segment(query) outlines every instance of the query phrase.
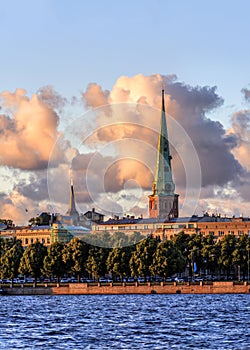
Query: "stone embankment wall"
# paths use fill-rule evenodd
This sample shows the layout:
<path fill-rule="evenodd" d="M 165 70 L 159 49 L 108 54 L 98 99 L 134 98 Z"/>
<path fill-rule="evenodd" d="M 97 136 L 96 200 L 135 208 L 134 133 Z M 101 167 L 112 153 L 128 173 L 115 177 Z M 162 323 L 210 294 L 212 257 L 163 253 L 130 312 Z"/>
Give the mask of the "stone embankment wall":
<path fill-rule="evenodd" d="M 250 293 L 250 283 L 244 282 L 243 284 L 231 282 L 215 282 L 208 284 L 200 282 L 200 284 L 184 283 L 180 284 L 176 283 L 168 284 L 161 283 L 158 285 L 154 285 L 149 282 L 144 284 L 134 283 L 136 284 L 128 284 L 124 283 L 120 285 L 110 283 L 109 285 L 100 283 L 96 285 L 93 285 L 85 283 L 71 283 L 67 286 L 63 285 L 59 285 L 52 287 L 48 285 L 43 287 L 39 286 L 28 287 L 24 287 L 2 288 L 4 293 L 8 295 L 63 295 L 92 294 L 231 294 L 243 294 Z"/>

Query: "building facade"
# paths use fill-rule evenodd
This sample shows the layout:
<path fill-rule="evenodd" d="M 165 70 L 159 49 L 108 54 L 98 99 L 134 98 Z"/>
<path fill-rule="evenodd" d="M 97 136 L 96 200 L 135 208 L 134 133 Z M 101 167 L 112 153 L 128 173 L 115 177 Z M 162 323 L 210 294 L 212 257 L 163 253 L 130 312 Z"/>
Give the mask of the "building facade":
<path fill-rule="evenodd" d="M 232 234 L 236 237 L 239 237 L 243 235 L 250 235 L 250 218 L 232 218 L 206 215 L 202 217 L 194 216 L 191 218 L 173 218 L 169 220 L 162 221 L 158 219 L 150 218 L 133 218 L 129 217 L 118 219 L 110 219 L 107 221 L 99 224 L 95 223 L 92 224 L 92 233 L 108 232 L 110 234 L 114 234 L 119 232 L 123 232 L 127 234 L 131 234 L 135 232 L 139 232 L 146 237 L 149 235 L 158 236 L 163 241 L 171 239 L 175 235 L 181 232 L 190 235 L 197 234 L 204 236 L 212 235 L 215 241 L 222 239 L 226 234 Z"/>

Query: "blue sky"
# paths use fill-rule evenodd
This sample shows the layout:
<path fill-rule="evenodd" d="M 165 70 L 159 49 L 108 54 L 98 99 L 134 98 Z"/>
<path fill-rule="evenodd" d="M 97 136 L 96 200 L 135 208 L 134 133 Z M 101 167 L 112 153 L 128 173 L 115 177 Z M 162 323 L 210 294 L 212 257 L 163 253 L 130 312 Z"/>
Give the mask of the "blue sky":
<path fill-rule="evenodd" d="M 249 210 L 250 186 L 250 164 L 248 155 L 250 148 L 250 133 L 248 129 L 250 122 L 250 114 L 249 105 L 241 92 L 242 88 L 247 88 L 250 102 L 250 75 L 249 71 L 250 53 L 249 24 L 250 2 L 246 0 L 231 1 L 165 0 L 90 1 L 82 0 L 14 0 L 0 1 L 0 31 L 1 35 L 0 74 L 0 94 L 4 91 L 14 92 L 18 88 L 26 89 L 29 98 L 42 87 L 49 85 L 69 101 L 75 96 L 80 100 L 81 94 L 87 90 L 91 94 L 93 90 L 87 88 L 90 83 L 95 82 L 101 86 L 101 91 L 95 90 L 94 100 L 107 98 L 102 90 L 109 90 L 119 96 L 117 81 L 121 81 L 138 97 L 145 96 L 150 91 L 154 97 L 158 95 L 158 90 L 153 93 L 150 89 L 150 84 L 155 78 L 154 74 L 167 75 L 175 74 L 183 86 L 172 84 L 170 88 L 171 94 L 181 101 L 183 96 L 189 92 L 200 104 L 199 113 L 189 122 L 196 113 L 195 107 L 187 112 L 185 102 L 179 109 L 179 118 L 195 138 L 198 134 L 197 148 L 204 151 L 203 155 L 205 167 L 207 159 L 211 157 L 210 178 L 203 188 L 204 209 L 210 206 L 217 208 L 218 192 L 222 198 L 218 206 L 224 210 L 226 200 L 233 213 L 237 213 L 238 207 L 236 196 L 244 205 L 241 212 Z M 17 207 L 21 208 L 34 207 L 35 211 L 44 210 L 40 203 L 46 196 L 44 169 L 39 168 L 46 157 L 40 159 L 36 166 L 12 165 L 15 161 L 29 154 L 32 159 L 37 141 L 34 130 L 44 139 L 36 119 L 38 110 L 43 114 L 54 136 L 46 143 L 53 142 L 57 135 L 56 117 L 51 111 L 38 105 L 35 100 L 25 101 L 26 97 L 22 96 L 24 102 L 17 112 L 19 119 L 29 120 L 29 138 L 25 139 L 27 150 L 22 154 L 22 147 L 16 149 L 15 158 L 11 147 L 23 145 L 22 130 L 15 136 L 15 129 L 8 118 L 4 114 L 0 116 L 0 127 L 8 125 L 5 131 L 11 146 L 6 146 L 4 137 L 1 132 L 0 145 L 4 144 L 5 150 L 1 152 L 0 181 L 0 217 L 12 212 Z M 59 131 L 65 126 L 64 122 L 71 122 L 70 113 L 77 114 L 83 105 L 81 100 L 80 105 L 66 106 L 60 116 Z M 227 162 L 227 167 L 221 163 L 217 175 L 213 169 L 214 153 Z M 0 96 L 13 101 L 19 97 L 7 93 Z M 217 123 L 211 123 L 204 115 L 223 124 L 224 129 Z M 50 151 L 37 144 L 41 154 Z M 22 222 L 23 209 L 15 216 Z M 235 169 L 239 169 L 239 178 L 234 178 Z M 210 87 L 217 86 L 218 97 Z M 140 82 L 145 88 L 131 86 Z M 211 150 L 204 142 L 208 143 L 213 139 Z M 122 75 L 130 78 L 118 80 Z M 224 100 L 224 104 L 220 106 L 220 97 Z M 34 110 L 32 118 L 27 113 Z M 200 90 L 196 86 L 209 87 Z M 231 177 L 226 177 L 229 168 Z M 176 111 L 174 104 L 170 106 Z M 9 138 L 9 129 L 12 133 Z M 224 137 L 230 133 L 229 138 Z"/>
<path fill-rule="evenodd" d="M 97 82 L 109 90 L 120 75 L 132 76 L 139 73 L 147 75 L 155 73 L 166 74 L 176 74 L 180 80 L 191 85 L 206 85 L 218 87 L 218 92 L 225 100 L 225 106 L 240 105 L 242 101 L 241 88 L 246 87 L 250 81 L 248 65 L 250 56 L 249 33 L 250 25 L 249 18 L 250 2 L 242 0 L 237 1 L 128 1 L 124 2 L 110 1 L 61 1 L 57 0 L 15 1 L 11 0 L 7 2 L 1 2 L 0 26 L 1 30 L 1 71 L 0 88 L 12 91 L 18 87 L 24 88 L 31 94 L 42 86 L 50 84 L 67 97 L 78 94 L 80 90 L 85 89 L 89 82 Z"/>

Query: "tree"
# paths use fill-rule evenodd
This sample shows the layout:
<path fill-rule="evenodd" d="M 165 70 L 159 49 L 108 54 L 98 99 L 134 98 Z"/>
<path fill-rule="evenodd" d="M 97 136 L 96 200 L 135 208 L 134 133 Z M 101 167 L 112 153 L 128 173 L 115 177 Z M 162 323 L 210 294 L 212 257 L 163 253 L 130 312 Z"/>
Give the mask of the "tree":
<path fill-rule="evenodd" d="M 0 219 L 0 223 L 1 223 L 7 226 L 8 227 L 13 227 L 13 221 L 10 219 Z"/>
<path fill-rule="evenodd" d="M 179 249 L 186 260 L 186 264 L 189 260 L 189 264 L 190 262 L 189 255 L 190 257 L 190 248 L 189 243 L 191 240 L 192 239 L 190 235 L 186 234 L 183 231 L 175 235 L 174 236 L 171 240 L 175 245 L 177 249 Z"/>
<path fill-rule="evenodd" d="M 186 234 L 182 231 L 181 232 L 175 235 L 174 236 L 171 240 L 173 241 L 175 245 L 182 253 L 186 250 L 187 251 L 191 237 L 190 235 Z"/>
<path fill-rule="evenodd" d="M 245 276 L 247 275 L 248 271 L 248 260 L 249 254 L 248 250 L 250 246 L 250 238 L 246 235 L 242 235 L 237 239 L 235 249 L 233 253 L 233 264 L 237 266 L 240 266 L 240 271 L 242 272 L 243 276 L 243 280 L 245 280 Z"/>
<path fill-rule="evenodd" d="M 202 266 L 203 268 L 202 248 L 202 235 L 200 234 L 193 234 L 190 238 L 190 239 L 188 243 L 188 258 L 190 269 L 190 273 L 193 274 L 198 271 L 201 271 Z"/>
<path fill-rule="evenodd" d="M 63 262 L 64 262 L 66 267 L 66 271 L 73 274 L 77 276 L 79 282 L 80 282 L 80 278 L 83 273 L 85 272 L 86 268 L 86 263 L 88 256 L 89 249 L 89 245 L 81 240 L 77 238 L 73 238 L 68 244 L 66 244 L 63 250 L 62 257 Z"/>
<path fill-rule="evenodd" d="M 106 264 L 107 264 L 107 270 L 113 274 L 116 274 L 120 276 L 121 281 L 122 281 L 124 276 L 128 276 L 130 275 L 130 271 L 129 262 L 131 257 L 132 251 L 130 247 L 125 247 L 123 248 L 113 248 L 109 253 Z"/>
<path fill-rule="evenodd" d="M 221 267 L 221 268 L 225 270 L 227 275 L 227 279 L 228 279 L 230 272 L 234 265 L 233 254 L 236 247 L 236 239 L 234 235 L 233 234 L 229 234 L 225 236 L 224 236 L 220 242 L 219 243 L 221 247 L 221 254 L 219 258 L 219 264 Z"/>
<path fill-rule="evenodd" d="M 4 255 L 7 250 L 8 250 L 15 245 L 17 240 L 15 239 L 17 238 L 3 239 L 0 238 L 0 257 Z"/>
<path fill-rule="evenodd" d="M 218 268 L 218 261 L 220 254 L 220 245 L 214 242 L 214 238 L 211 234 L 202 238 L 202 246 L 201 253 L 203 260 L 204 265 L 203 265 L 207 272 L 208 270 L 212 275 L 213 276 Z"/>
<path fill-rule="evenodd" d="M 62 277 L 66 270 L 66 268 L 65 264 L 63 260 L 63 254 L 64 244 L 58 241 L 54 243 L 48 248 L 48 254 L 44 257 L 43 271 L 46 276 L 56 276 L 57 278 L 58 283 L 61 276 Z"/>
<path fill-rule="evenodd" d="M 84 238 L 84 241 L 88 244 L 93 246 L 104 247 L 109 248 L 113 246 L 112 243 L 112 237 L 108 232 L 104 231 L 103 232 L 92 234 L 86 234 Z"/>
<path fill-rule="evenodd" d="M 107 271 L 106 261 L 110 250 L 106 248 L 96 247 L 92 247 L 89 252 L 89 255 L 86 264 L 86 268 L 88 273 L 92 274 L 99 280 L 100 277 L 106 275 Z"/>
<path fill-rule="evenodd" d="M 41 223 L 41 219 L 38 215 L 37 217 L 33 217 L 29 219 L 29 222 L 30 226 L 39 226 Z"/>
<path fill-rule="evenodd" d="M 150 275 L 150 271 L 153 260 L 153 255 L 155 252 L 157 245 L 159 242 L 159 240 L 155 239 L 150 236 L 138 243 L 135 250 L 132 254 L 130 261 L 130 268 L 132 275 L 136 277 L 140 276 L 144 277 L 144 281 L 146 278 L 146 276 Z"/>
<path fill-rule="evenodd" d="M 12 246 L 8 249 L 5 252 L 2 256 L 0 260 L 0 272 L 1 278 L 8 278 L 12 280 L 18 275 L 18 271 L 20 263 L 23 253 L 23 249 L 21 240 L 16 240 Z"/>
<path fill-rule="evenodd" d="M 128 235 L 123 232 L 115 232 L 111 237 L 111 242 L 110 247 L 119 248 L 121 248 L 129 245 L 128 240 Z"/>
<path fill-rule="evenodd" d="M 135 245 L 141 241 L 145 239 L 145 235 L 143 235 L 139 232 L 138 231 L 134 231 L 133 234 L 129 235 L 128 238 L 128 245 Z"/>
<path fill-rule="evenodd" d="M 35 278 L 35 282 L 39 276 L 42 274 L 43 264 L 44 259 L 47 253 L 46 247 L 41 243 L 39 241 L 28 246 L 24 252 L 20 262 L 19 271 L 21 274 L 26 275 L 30 275 Z"/>
<path fill-rule="evenodd" d="M 167 242 L 162 242 L 158 244 L 155 252 L 153 256 L 153 261 L 150 270 L 153 275 L 157 275 L 164 278 L 164 279 L 169 276 L 172 276 L 173 274 L 182 272 L 185 267 L 185 263 L 186 261 L 179 249 L 176 247 L 172 241 L 165 241 Z"/>

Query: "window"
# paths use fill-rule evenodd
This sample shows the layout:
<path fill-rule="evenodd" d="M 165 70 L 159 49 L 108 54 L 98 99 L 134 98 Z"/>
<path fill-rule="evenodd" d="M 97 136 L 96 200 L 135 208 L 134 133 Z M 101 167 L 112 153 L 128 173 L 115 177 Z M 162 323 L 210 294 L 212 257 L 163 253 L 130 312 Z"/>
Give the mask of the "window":
<path fill-rule="evenodd" d="M 25 244 L 28 244 L 28 238 L 25 238 Z"/>
<path fill-rule="evenodd" d="M 31 245 L 32 243 L 33 245 L 33 241 L 34 241 L 32 237 L 30 240 Z"/>
<path fill-rule="evenodd" d="M 50 238 L 48 236 L 47 240 L 47 244 L 50 244 Z"/>

